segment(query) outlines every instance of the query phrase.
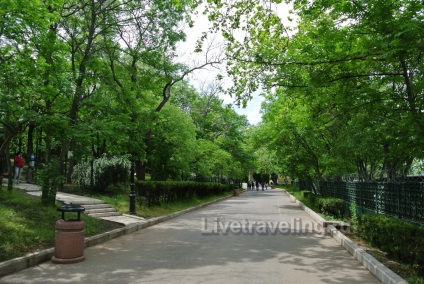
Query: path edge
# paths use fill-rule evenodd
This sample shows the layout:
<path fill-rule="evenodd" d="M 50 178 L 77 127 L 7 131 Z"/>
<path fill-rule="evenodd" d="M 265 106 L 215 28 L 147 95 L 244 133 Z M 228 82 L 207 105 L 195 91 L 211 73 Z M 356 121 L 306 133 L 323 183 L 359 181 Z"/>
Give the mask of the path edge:
<path fill-rule="evenodd" d="M 327 225 L 327 233 L 329 234 L 342 246 L 360 263 L 368 270 L 378 279 L 384 284 L 408 284 L 408 282 L 380 262 L 364 250 L 364 249 L 357 245 L 336 228 L 332 225 Z M 292 199 L 294 203 L 298 204 L 311 218 L 324 228 L 327 221 L 314 211 L 305 205 L 284 189 L 282 190 Z"/>

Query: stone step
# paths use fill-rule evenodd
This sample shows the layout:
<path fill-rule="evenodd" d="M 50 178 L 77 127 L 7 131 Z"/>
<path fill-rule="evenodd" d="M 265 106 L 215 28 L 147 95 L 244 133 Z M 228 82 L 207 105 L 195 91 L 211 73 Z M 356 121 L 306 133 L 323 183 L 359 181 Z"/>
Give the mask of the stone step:
<path fill-rule="evenodd" d="M 132 216 L 130 217 L 127 215 L 124 214 L 119 216 L 113 216 L 103 217 L 100 219 L 106 220 L 124 225 L 124 226 L 137 223 L 143 223 L 147 221 L 144 218 Z"/>
<path fill-rule="evenodd" d="M 90 214 L 99 213 L 116 212 L 117 212 L 114 208 L 108 207 L 106 208 L 101 208 L 85 210 L 85 214 L 89 215 Z"/>
<path fill-rule="evenodd" d="M 92 213 L 86 214 L 86 215 L 96 218 L 106 217 L 115 216 L 119 216 L 123 214 L 121 213 L 116 211 L 114 212 L 98 213 Z"/>
<path fill-rule="evenodd" d="M 81 206 L 85 208 L 87 210 L 85 211 L 95 209 L 106 208 L 110 208 L 110 205 L 105 203 L 101 204 L 96 204 L 92 205 L 94 204 L 86 205 L 82 204 Z"/>

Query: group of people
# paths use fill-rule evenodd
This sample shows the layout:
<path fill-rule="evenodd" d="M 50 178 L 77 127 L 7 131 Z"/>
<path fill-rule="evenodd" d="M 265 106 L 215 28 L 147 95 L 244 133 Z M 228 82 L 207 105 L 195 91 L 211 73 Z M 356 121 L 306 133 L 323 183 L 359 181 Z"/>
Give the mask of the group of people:
<path fill-rule="evenodd" d="M 254 180 L 252 181 L 247 183 L 247 190 L 254 190 L 258 191 L 261 186 L 262 191 L 269 189 L 267 188 L 269 187 L 272 189 L 274 189 L 274 184 L 272 180 L 270 180 L 268 184 L 268 182 L 261 181 L 263 182 L 256 181 Z"/>

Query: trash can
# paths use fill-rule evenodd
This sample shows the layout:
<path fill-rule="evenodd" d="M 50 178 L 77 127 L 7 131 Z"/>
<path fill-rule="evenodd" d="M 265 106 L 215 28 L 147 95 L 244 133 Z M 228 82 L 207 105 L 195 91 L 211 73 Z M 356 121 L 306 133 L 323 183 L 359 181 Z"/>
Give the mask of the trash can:
<path fill-rule="evenodd" d="M 80 213 L 86 210 L 85 208 L 76 204 L 68 204 L 60 207 L 56 210 L 62 212 L 62 218 L 56 222 L 55 241 L 55 253 L 51 260 L 53 263 L 64 264 L 76 263 L 85 260 L 84 251 L 84 240 L 85 236 L 84 229 L 84 221 L 80 220 Z M 65 219 L 65 213 L 77 213 L 77 219 Z"/>

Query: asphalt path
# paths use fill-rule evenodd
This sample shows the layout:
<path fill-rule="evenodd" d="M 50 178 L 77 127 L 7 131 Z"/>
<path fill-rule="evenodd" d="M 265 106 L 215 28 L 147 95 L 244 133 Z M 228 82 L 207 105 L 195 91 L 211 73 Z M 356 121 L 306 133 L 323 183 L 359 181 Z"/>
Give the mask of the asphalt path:
<path fill-rule="evenodd" d="M 0 283 L 221 283 L 381 283 L 330 236 L 324 234 L 322 229 L 282 191 L 269 189 L 265 191 L 248 191 L 240 195 L 122 237 L 85 249 L 86 261 L 74 264 L 56 264 L 46 262 L 0 279 Z"/>

